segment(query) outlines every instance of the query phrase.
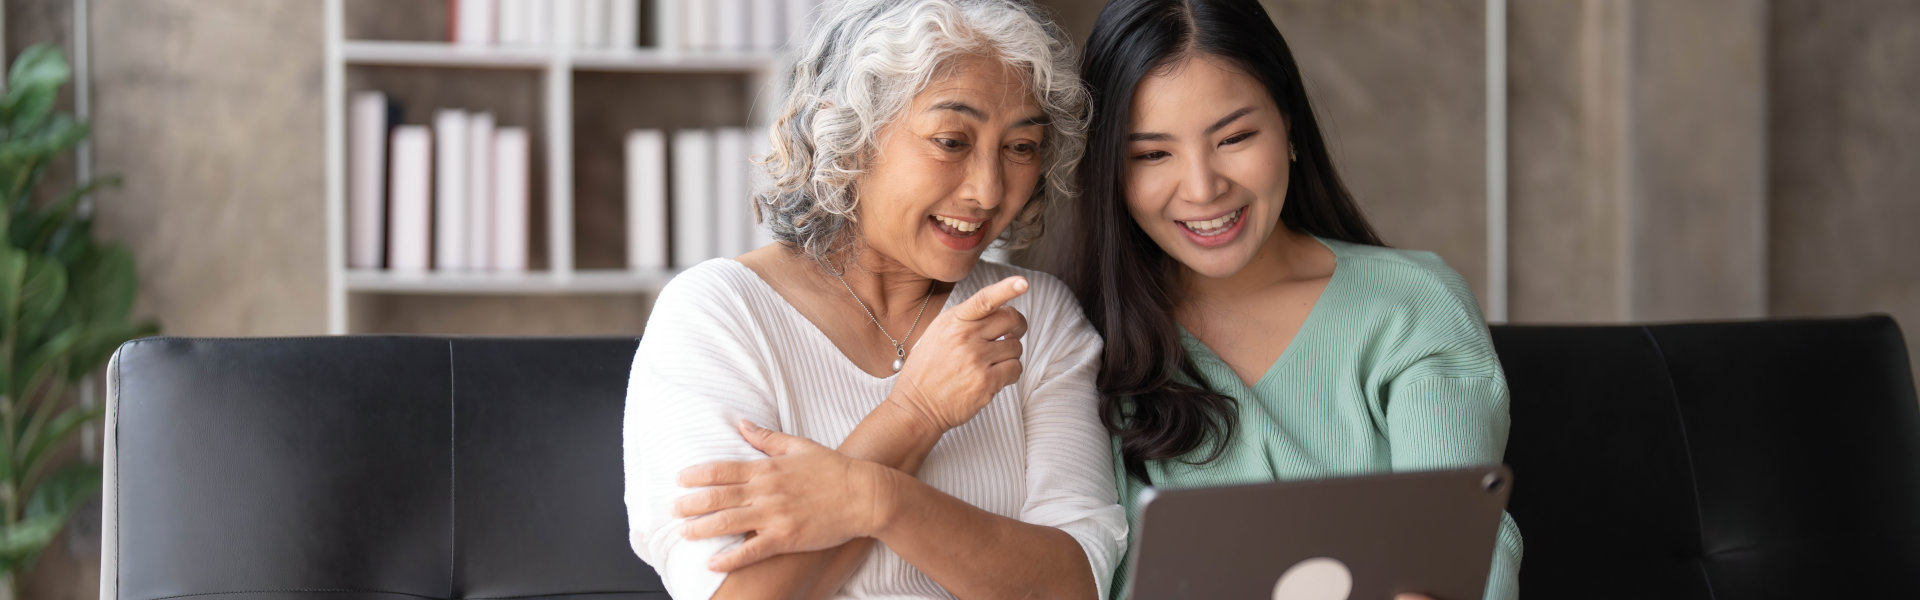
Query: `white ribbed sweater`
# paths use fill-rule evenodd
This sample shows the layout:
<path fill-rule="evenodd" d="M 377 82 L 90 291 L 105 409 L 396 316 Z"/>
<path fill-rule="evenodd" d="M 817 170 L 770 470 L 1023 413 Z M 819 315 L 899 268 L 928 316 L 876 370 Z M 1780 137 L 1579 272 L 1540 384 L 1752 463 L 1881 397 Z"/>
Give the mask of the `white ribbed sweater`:
<path fill-rule="evenodd" d="M 657 297 L 632 367 L 624 425 L 626 488 L 631 543 L 636 553 L 659 572 L 670 593 L 678 600 L 709 599 L 725 577 L 706 569 L 707 558 L 739 542 L 739 537 L 691 542 L 679 536 L 686 519 L 671 519 L 672 500 L 690 491 L 674 484 L 678 471 L 705 462 L 764 457 L 740 438 L 734 424 L 741 418 L 835 448 L 865 415 L 885 399 L 897 377 L 876 378 L 854 365 L 825 335 L 747 267 L 731 259 L 709 260 L 677 276 Z M 947 433 L 924 462 L 918 478 L 944 492 L 996 514 L 1062 529 L 1082 545 L 1103 597 L 1126 538 L 1126 519 L 1116 500 L 1109 439 L 1097 416 L 1099 398 L 1095 382 L 1102 343 L 1063 284 L 1049 275 L 982 260 L 952 291 L 944 311 L 986 285 L 1017 273 L 1031 280 L 1030 292 L 1009 303 L 1025 315 L 1031 327 L 1024 339 L 1024 375 L 1002 391 L 972 421 Z M 950 594 L 882 544 L 876 544 L 839 596 L 851 598 L 945 598 Z"/>

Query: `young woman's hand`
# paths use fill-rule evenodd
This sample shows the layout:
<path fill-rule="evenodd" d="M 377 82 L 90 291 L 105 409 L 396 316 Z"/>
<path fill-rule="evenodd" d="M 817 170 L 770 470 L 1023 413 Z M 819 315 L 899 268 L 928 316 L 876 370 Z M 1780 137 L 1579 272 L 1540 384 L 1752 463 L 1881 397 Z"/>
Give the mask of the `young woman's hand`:
<path fill-rule="evenodd" d="M 810 440 L 766 429 L 743 420 L 738 427 L 744 439 L 770 457 L 766 459 L 707 463 L 680 472 L 678 483 L 686 488 L 707 488 L 679 498 L 674 505 L 674 517 L 692 517 L 681 534 L 691 540 L 747 533 L 747 541 L 713 557 L 707 566 L 716 572 L 730 572 L 782 554 L 819 550 L 839 546 L 854 538 L 871 536 L 890 514 L 891 488 L 888 483 L 891 469 L 869 462 L 849 458 Z"/>
<path fill-rule="evenodd" d="M 992 396 L 1021 377 L 1022 338 L 1028 329 L 1025 316 L 1005 303 L 1025 293 L 1030 286 L 1026 279 L 1016 275 L 987 286 L 955 307 L 938 315 L 912 349 L 887 402 L 898 404 L 939 434 L 966 423 L 990 402 Z"/>

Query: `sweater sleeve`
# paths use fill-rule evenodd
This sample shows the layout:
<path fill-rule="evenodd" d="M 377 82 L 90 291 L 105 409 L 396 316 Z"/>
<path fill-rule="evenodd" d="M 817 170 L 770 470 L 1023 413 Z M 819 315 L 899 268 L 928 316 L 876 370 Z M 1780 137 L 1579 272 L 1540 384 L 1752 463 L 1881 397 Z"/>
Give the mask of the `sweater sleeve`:
<path fill-rule="evenodd" d="M 736 423 L 742 418 L 776 430 L 781 425 L 761 348 L 749 326 L 752 321 L 743 300 L 726 279 L 727 274 L 711 264 L 684 272 L 663 289 L 655 303 L 631 368 L 624 421 L 625 496 L 633 551 L 658 572 L 672 597 L 682 599 L 709 599 L 726 577 L 707 568 L 707 559 L 743 541 L 742 535 L 688 542 L 680 534 L 689 519 L 671 517 L 673 500 L 696 490 L 678 487 L 677 472 L 707 462 L 765 458 L 737 434 Z"/>
<path fill-rule="evenodd" d="M 1472 467 L 1502 463 L 1510 425 L 1508 389 L 1479 308 L 1459 276 L 1445 269 L 1416 305 L 1397 362 L 1405 366 L 1386 382 L 1381 397 L 1393 471 L 1412 471 Z M 1523 548 L 1519 531 L 1511 516 L 1502 512 L 1485 598 L 1489 600 L 1510 600 L 1518 597 L 1518 572 Z"/>
<path fill-rule="evenodd" d="M 1126 516 L 1119 504 L 1112 465 L 1111 440 L 1098 416 L 1100 398 L 1095 379 L 1101 358 L 1102 341 L 1063 285 L 1049 276 L 1033 275 L 1032 305 L 1036 324 L 1043 320 L 1048 339 L 1037 345 L 1026 367 L 1038 376 L 1024 403 L 1027 466 L 1026 481 L 1027 497 L 1019 518 L 1025 522 L 1058 528 L 1074 538 L 1086 555 L 1101 599 L 1106 597 L 1114 570 L 1125 549 L 1127 530 Z"/>

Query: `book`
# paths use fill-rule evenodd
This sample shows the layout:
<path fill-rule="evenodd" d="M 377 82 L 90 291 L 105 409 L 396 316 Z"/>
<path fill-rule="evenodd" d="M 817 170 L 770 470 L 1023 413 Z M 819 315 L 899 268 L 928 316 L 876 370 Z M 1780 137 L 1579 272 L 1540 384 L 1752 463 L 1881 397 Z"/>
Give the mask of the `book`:
<path fill-rule="evenodd" d="M 687 129 L 673 132 L 671 142 L 672 163 L 670 184 L 672 192 L 671 207 L 671 261 L 675 268 L 688 268 L 715 256 L 713 196 L 714 170 L 713 164 L 714 152 L 713 133 L 707 130 Z"/>
<path fill-rule="evenodd" d="M 681 49 L 710 50 L 714 48 L 717 28 L 714 18 L 715 13 L 714 0 L 682 1 L 680 11 L 684 21 L 682 27 L 683 34 Z"/>
<path fill-rule="evenodd" d="M 714 181 L 715 243 L 717 255 L 724 257 L 738 256 L 748 251 L 753 226 L 746 171 L 748 150 L 747 131 L 742 128 L 721 128 L 714 131 L 715 164 Z"/>
<path fill-rule="evenodd" d="M 772 188 L 771 178 L 758 162 L 771 153 L 771 141 L 765 128 L 753 128 L 749 130 L 748 140 L 749 156 L 747 181 L 750 195 L 767 191 Z M 753 206 L 749 206 L 748 217 L 755 220 L 750 241 L 751 250 L 776 242 L 768 225 L 770 215 L 762 215 L 767 211 L 765 206 L 757 212 Z M 750 196 L 749 201 L 754 202 Z"/>
<path fill-rule="evenodd" d="M 655 17 L 652 21 L 654 43 L 660 50 L 680 50 L 686 47 L 685 35 L 683 30 L 686 23 L 685 7 L 680 0 L 657 0 L 655 4 Z"/>
<path fill-rule="evenodd" d="M 529 42 L 528 22 L 528 13 L 532 0 L 497 0 L 498 18 L 498 35 L 500 43 L 504 45 L 523 45 Z"/>
<path fill-rule="evenodd" d="M 629 268 L 637 270 L 668 269 L 667 157 L 665 133 L 660 130 L 644 129 L 629 132 L 625 141 L 625 173 L 627 261 Z"/>
<path fill-rule="evenodd" d="M 521 127 L 498 127 L 494 132 L 493 182 L 491 188 L 495 205 L 493 209 L 492 266 L 496 271 L 523 272 L 529 267 L 529 194 L 530 144 L 528 131 Z"/>
<path fill-rule="evenodd" d="M 713 48 L 732 51 L 745 50 L 750 47 L 751 23 L 749 0 L 710 0 L 714 33 Z"/>
<path fill-rule="evenodd" d="M 434 123 L 435 145 L 438 150 L 435 155 L 434 233 L 434 268 L 441 270 L 464 270 L 467 266 L 466 252 L 467 210 L 467 137 L 469 126 L 469 117 L 465 111 L 457 109 L 442 109 L 436 113 Z"/>
<path fill-rule="evenodd" d="M 638 47 L 641 16 L 639 0 L 609 0 L 609 39 L 608 46 L 617 49 L 630 49 Z"/>
<path fill-rule="evenodd" d="M 469 120 L 466 153 L 468 219 L 466 231 L 468 268 L 476 270 L 487 270 L 492 268 L 491 244 L 493 228 L 493 147 L 496 124 L 492 113 L 474 113 Z"/>
<path fill-rule="evenodd" d="M 787 29 L 785 41 L 788 47 L 797 47 L 805 44 L 819 3 L 815 0 L 785 0 L 783 15 Z"/>
<path fill-rule="evenodd" d="M 387 146 L 389 139 L 389 101 L 384 93 L 377 91 L 355 93 L 352 102 L 349 133 L 348 236 L 347 267 L 357 269 L 375 269 L 381 267 L 386 213 Z"/>
<path fill-rule="evenodd" d="M 526 0 L 527 4 L 523 17 L 526 21 L 526 43 L 530 45 L 543 46 L 553 44 L 555 39 L 554 24 L 554 14 L 559 9 L 556 5 L 558 0 Z"/>
<path fill-rule="evenodd" d="M 490 45 L 496 42 L 496 20 L 498 13 L 498 7 L 495 0 L 449 0 L 450 11 L 449 22 L 453 24 L 453 42 L 463 45 Z"/>
<path fill-rule="evenodd" d="M 756 51 L 771 51 L 779 49 L 784 44 L 784 21 L 781 17 L 781 0 L 750 0 L 749 14 L 751 34 L 747 48 Z"/>
<path fill-rule="evenodd" d="M 576 46 L 587 48 L 602 48 L 607 46 L 610 32 L 610 24 L 609 20 L 611 7 L 608 0 L 577 0 L 576 19 L 577 26 L 575 38 Z"/>
<path fill-rule="evenodd" d="M 390 178 L 391 194 L 389 228 L 390 252 L 388 265 L 391 270 L 406 272 L 425 272 L 429 267 L 431 229 L 432 131 L 423 126 L 402 126 L 394 129 L 391 138 L 391 161 Z"/>

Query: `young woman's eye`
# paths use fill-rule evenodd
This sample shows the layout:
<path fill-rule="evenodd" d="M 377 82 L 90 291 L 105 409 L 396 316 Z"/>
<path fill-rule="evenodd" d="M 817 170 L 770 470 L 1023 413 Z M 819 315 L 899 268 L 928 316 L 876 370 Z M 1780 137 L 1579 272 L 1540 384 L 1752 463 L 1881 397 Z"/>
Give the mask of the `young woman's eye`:
<path fill-rule="evenodd" d="M 1246 133 L 1237 134 L 1222 141 L 1221 144 L 1223 146 L 1237 144 L 1247 140 L 1256 135 L 1258 132 L 1244 132 Z"/>
<path fill-rule="evenodd" d="M 1144 161 L 1157 161 L 1168 157 L 1171 155 L 1164 151 L 1155 150 L 1142 153 L 1134 156 L 1135 160 Z"/>

